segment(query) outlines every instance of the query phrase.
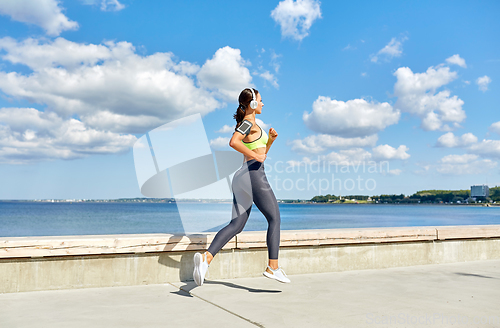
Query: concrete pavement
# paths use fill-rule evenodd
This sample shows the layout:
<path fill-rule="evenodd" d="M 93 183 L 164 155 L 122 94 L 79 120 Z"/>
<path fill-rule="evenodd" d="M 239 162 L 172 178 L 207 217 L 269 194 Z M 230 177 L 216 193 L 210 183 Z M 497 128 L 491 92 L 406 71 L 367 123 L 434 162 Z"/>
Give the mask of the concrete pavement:
<path fill-rule="evenodd" d="M 191 281 L 158 285 L 77 289 L 0 294 L 0 328 L 47 327 L 210 327 L 424 327 L 500 327 L 500 260 L 483 260 L 448 264 L 437 264 L 381 269 L 376 269 L 313 274 L 289 275 L 292 284 L 283 284 L 264 277 L 217 280 L 211 280 L 209 276 L 202 287 L 198 287 Z"/>

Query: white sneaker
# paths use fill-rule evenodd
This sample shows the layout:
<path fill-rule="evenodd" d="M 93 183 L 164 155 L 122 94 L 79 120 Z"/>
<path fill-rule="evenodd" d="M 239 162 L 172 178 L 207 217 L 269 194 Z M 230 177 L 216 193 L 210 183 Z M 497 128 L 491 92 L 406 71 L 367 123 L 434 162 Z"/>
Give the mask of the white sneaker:
<path fill-rule="evenodd" d="M 291 282 L 289 278 L 288 278 L 286 274 L 281 267 L 278 267 L 278 269 L 274 270 L 269 266 L 266 268 L 268 268 L 274 273 L 272 274 L 268 273 L 270 272 L 264 271 L 263 274 L 267 277 L 285 283 L 289 283 Z"/>
<path fill-rule="evenodd" d="M 205 260 L 203 260 L 203 255 L 200 253 L 195 253 L 194 258 L 194 269 L 193 276 L 195 283 L 199 286 L 203 285 L 204 279 L 208 269 L 209 265 L 207 260 L 207 256 L 205 254 Z"/>

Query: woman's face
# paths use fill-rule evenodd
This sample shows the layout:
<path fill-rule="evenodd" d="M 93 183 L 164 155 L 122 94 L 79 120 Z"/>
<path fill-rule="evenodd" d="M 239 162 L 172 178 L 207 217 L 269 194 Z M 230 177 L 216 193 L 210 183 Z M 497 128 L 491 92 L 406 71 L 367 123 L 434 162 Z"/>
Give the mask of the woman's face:
<path fill-rule="evenodd" d="M 259 92 L 256 96 L 258 104 L 258 106 L 255 110 L 256 114 L 261 114 L 262 110 L 262 108 L 264 105 L 262 101 L 262 98 L 260 93 Z"/>

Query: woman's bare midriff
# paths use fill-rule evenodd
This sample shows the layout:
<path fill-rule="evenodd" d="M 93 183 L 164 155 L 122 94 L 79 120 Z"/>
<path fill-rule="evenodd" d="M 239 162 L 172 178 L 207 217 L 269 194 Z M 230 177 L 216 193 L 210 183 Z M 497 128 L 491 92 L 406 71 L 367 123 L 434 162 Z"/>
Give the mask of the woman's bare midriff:
<path fill-rule="evenodd" d="M 266 152 L 266 147 L 260 147 L 258 148 L 252 150 L 252 151 L 258 154 L 265 154 Z M 248 158 L 245 154 L 244 156 L 245 158 L 245 162 L 251 159 L 252 158 Z"/>

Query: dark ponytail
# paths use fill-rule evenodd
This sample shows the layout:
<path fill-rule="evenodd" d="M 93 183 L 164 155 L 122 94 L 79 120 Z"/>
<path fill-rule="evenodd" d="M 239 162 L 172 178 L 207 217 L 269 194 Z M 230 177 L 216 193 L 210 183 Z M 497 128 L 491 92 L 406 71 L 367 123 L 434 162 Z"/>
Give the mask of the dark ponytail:
<path fill-rule="evenodd" d="M 235 114 L 233 116 L 237 123 L 236 128 L 240 125 L 244 118 L 246 114 L 246 109 L 249 105 L 252 100 L 252 94 L 251 90 L 248 88 L 242 91 L 239 96 L 239 105 L 237 109 Z M 255 89 L 253 89 L 256 97 L 257 97 L 258 91 Z"/>

